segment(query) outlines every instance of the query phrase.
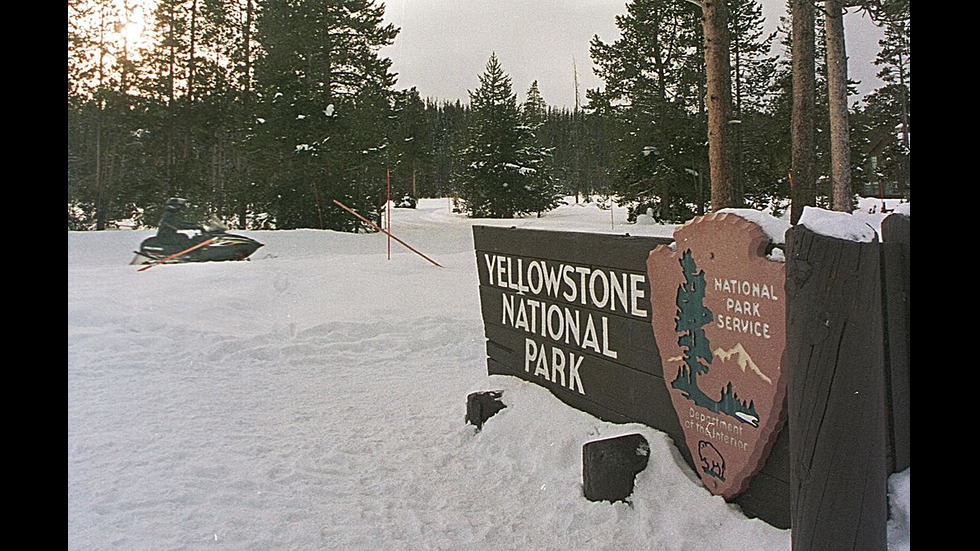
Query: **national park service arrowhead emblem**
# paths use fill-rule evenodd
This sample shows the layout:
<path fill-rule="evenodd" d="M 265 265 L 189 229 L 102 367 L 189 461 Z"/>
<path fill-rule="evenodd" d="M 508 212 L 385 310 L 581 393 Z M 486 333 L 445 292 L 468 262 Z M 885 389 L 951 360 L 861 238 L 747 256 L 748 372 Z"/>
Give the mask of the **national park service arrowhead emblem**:
<path fill-rule="evenodd" d="M 717 213 L 697 218 L 675 230 L 673 247 L 659 246 L 648 256 L 647 267 L 651 290 L 653 332 L 661 356 L 665 382 L 699 476 L 710 492 L 730 499 L 742 492 L 764 463 L 784 419 L 787 380 L 784 371 L 785 327 L 784 263 L 767 258 L 766 251 L 770 241 L 760 226 L 732 213 Z"/>

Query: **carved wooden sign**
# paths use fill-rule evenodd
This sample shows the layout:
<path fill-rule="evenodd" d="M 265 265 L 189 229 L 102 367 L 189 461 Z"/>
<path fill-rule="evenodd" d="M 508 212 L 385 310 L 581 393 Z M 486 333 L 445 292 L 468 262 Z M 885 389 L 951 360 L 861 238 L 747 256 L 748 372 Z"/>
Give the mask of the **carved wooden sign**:
<path fill-rule="evenodd" d="M 473 236 L 486 341 L 487 373 L 514 376 L 544 387 L 568 405 L 614 423 L 642 423 L 668 434 L 693 470 L 703 465 L 731 481 L 739 469 L 733 448 L 755 449 L 761 465 L 765 449 L 758 449 L 753 434 L 766 433 L 758 441 L 768 441 L 776 427 L 767 424 L 780 416 L 771 403 L 781 403 L 786 385 L 780 378 L 779 360 L 783 347 L 783 266 L 762 257 L 767 241 L 758 227 L 732 215 L 719 231 L 712 223 L 699 222 L 709 230 L 703 245 L 689 246 L 694 264 L 706 273 L 706 301 L 700 303 L 714 312 L 704 326 L 713 350 L 741 343 L 746 353 L 730 352 L 727 361 L 734 366 L 743 358 L 748 373 L 756 366 L 773 384 L 760 380 L 758 385 L 779 390 L 769 403 L 761 391 L 732 375 L 721 384 L 723 359 L 698 360 L 712 369 L 695 377 L 704 393 L 719 401 L 723 386 L 731 381 L 739 399 L 748 398 L 760 425 L 756 428 L 750 412 L 734 417 L 715 412 L 691 415 L 692 407 L 685 407 L 680 417 L 674 407 L 683 397 L 671 386 L 684 362 L 676 324 L 678 288 L 685 282 L 679 255 L 665 246 L 677 241 L 681 247 L 696 237 L 685 233 L 693 228 L 679 229 L 674 238 L 535 230 L 497 226 L 473 226 Z M 735 501 L 748 516 L 757 516 L 778 527 L 789 528 L 789 481 L 788 437 L 784 435 L 774 444 L 768 462 Z M 780 270 L 772 281 L 750 266 L 753 259 Z M 650 268 L 648 262 L 654 250 L 669 257 L 660 268 Z M 721 253 L 736 254 L 735 266 L 721 264 Z M 668 302 L 668 313 L 653 313 L 656 303 Z M 690 452 L 684 439 L 707 444 Z M 688 434 L 699 427 L 707 433 L 695 441 Z M 650 325 L 664 321 L 656 340 Z M 701 258 L 712 251 L 719 263 Z M 733 233 L 748 231 L 751 238 L 737 237 Z M 715 326 L 728 337 L 714 335 Z M 712 287 L 717 276 L 719 291 Z"/>
<path fill-rule="evenodd" d="M 663 364 L 664 380 L 699 476 L 710 491 L 729 499 L 744 491 L 751 477 L 759 471 L 784 420 L 787 382 L 783 368 L 785 343 L 785 264 L 765 257 L 770 240 L 758 225 L 729 212 L 698 217 L 674 231 L 675 245 L 658 247 L 648 255 L 647 268 L 650 281 L 653 331 Z"/>
<path fill-rule="evenodd" d="M 487 341 L 488 373 L 516 376 L 544 387 L 571 406 L 614 422 L 642 422 L 666 431 L 680 432 L 661 378 L 663 372 L 650 330 L 650 300 L 645 261 L 655 247 L 673 241 L 666 238 L 560 232 L 474 225 L 474 242 L 480 279 L 481 304 Z"/>

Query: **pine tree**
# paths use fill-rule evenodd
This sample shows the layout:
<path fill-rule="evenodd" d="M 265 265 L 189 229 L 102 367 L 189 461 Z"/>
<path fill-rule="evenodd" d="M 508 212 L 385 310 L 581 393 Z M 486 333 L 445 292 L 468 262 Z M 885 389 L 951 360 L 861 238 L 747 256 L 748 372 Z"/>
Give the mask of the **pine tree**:
<path fill-rule="evenodd" d="M 773 118 L 772 129 L 767 138 L 770 142 L 763 154 L 771 157 L 770 163 L 775 167 L 781 167 L 781 173 L 776 173 L 785 180 L 778 191 L 785 196 L 796 193 L 797 215 L 801 213 L 799 203 L 813 204 L 825 208 L 830 208 L 831 141 L 830 117 L 824 9 L 813 9 L 813 40 L 810 64 L 814 73 L 812 81 L 806 84 L 813 88 L 810 92 L 811 100 L 803 101 L 802 105 L 811 105 L 807 111 L 799 110 L 799 116 L 812 119 L 807 126 L 812 126 L 808 137 L 801 134 L 797 138 L 805 138 L 809 145 L 797 144 L 797 160 L 792 160 L 793 150 L 790 133 L 782 130 L 793 126 L 794 85 L 791 65 L 793 33 L 790 19 L 784 18 L 777 32 L 785 50 L 777 66 L 776 80 L 776 91 L 770 108 Z M 860 126 L 857 121 L 851 121 L 849 127 L 851 135 L 851 177 L 853 182 L 862 181 L 860 151 L 863 139 L 854 133 Z M 800 184 L 799 171 L 792 171 L 793 189 L 789 188 L 785 178 L 790 165 L 798 162 L 804 173 L 810 172 L 810 189 L 799 189 L 806 184 Z M 855 82 L 848 82 L 848 95 L 856 95 Z M 792 16 L 793 5 L 787 2 L 787 9 Z M 808 195 L 805 202 L 800 195 Z M 801 132 L 807 129 L 800 127 Z"/>
<path fill-rule="evenodd" d="M 910 16 L 908 2 L 886 3 L 874 14 L 884 29 L 884 36 L 879 42 L 880 49 L 874 64 L 879 67 L 878 76 L 884 84 L 863 100 L 860 116 L 862 124 L 875 141 L 883 141 L 876 149 L 872 180 L 893 183 L 898 187 L 897 192 L 906 198 L 910 197 Z M 877 145 L 868 143 L 869 148 Z"/>
<path fill-rule="evenodd" d="M 591 51 L 596 73 L 605 83 L 603 90 L 588 90 L 590 111 L 608 118 L 615 140 L 612 165 L 616 167 L 611 187 L 623 201 L 631 205 L 631 217 L 652 207 L 657 220 L 682 221 L 691 217 L 706 198 L 700 193 L 689 172 L 707 173 L 706 123 L 704 103 L 705 79 L 702 29 L 699 10 L 690 4 L 671 0 L 635 0 L 627 4 L 627 13 L 616 18 L 622 36 L 610 45 L 596 38 L 592 40 Z"/>
<path fill-rule="evenodd" d="M 677 345 L 681 348 L 683 365 L 678 367 L 677 375 L 671 383 L 671 387 L 682 391 L 685 397 L 702 407 L 732 416 L 742 422 L 752 423 L 743 416 L 736 416 L 737 412 L 747 413 L 758 420 L 758 414 L 755 410 L 753 401 L 739 400 L 731 380 L 721 391 L 720 398 L 716 400 L 707 395 L 699 385 L 698 377 L 710 372 L 713 355 L 704 327 L 714 321 L 714 314 L 704 304 L 706 285 L 704 271 L 699 269 L 690 250 L 686 250 L 681 256 L 679 261 L 685 281 L 678 286 L 675 303 L 676 307 L 675 330 L 678 335 Z"/>
<path fill-rule="evenodd" d="M 774 93 L 774 80 L 776 68 L 776 57 L 771 53 L 772 45 L 775 33 L 764 35 L 764 20 L 761 0 L 729 0 L 729 30 L 731 41 L 731 59 L 732 69 L 734 114 L 738 119 L 747 113 L 760 113 L 766 111 Z"/>
<path fill-rule="evenodd" d="M 142 121 L 138 121 L 139 103 L 134 95 L 137 91 L 134 83 L 139 72 L 133 61 L 134 49 L 125 31 L 135 16 L 130 3 L 107 0 L 72 0 L 69 4 L 68 49 L 68 105 L 69 141 L 68 178 L 69 202 L 80 217 L 94 223 L 96 229 L 105 229 L 111 220 L 133 217 L 134 210 L 133 183 L 141 181 L 142 175 L 138 173 L 141 151 L 133 136 L 140 131 Z"/>
<path fill-rule="evenodd" d="M 513 91 L 510 77 L 505 74 L 496 56 L 492 54 L 482 75 L 479 88 L 470 92 L 471 108 L 468 145 L 462 153 L 464 165 L 460 177 L 460 185 L 466 209 L 474 217 L 506 218 L 550 210 L 556 206 L 560 198 L 559 190 L 548 173 L 545 161 L 546 153 L 537 145 L 531 128 L 522 116 Z"/>
<path fill-rule="evenodd" d="M 389 64 L 377 51 L 391 42 L 398 30 L 383 22 L 383 7 L 375 0 L 316 2 L 308 0 L 162 0 L 152 3 L 153 27 L 146 29 L 151 42 L 140 51 L 125 42 L 124 28 L 132 8 L 152 9 L 135 0 L 70 0 L 69 5 L 69 203 L 78 217 L 104 227 L 108 221 L 141 213 L 153 225 L 165 197 L 180 194 L 201 205 L 201 214 L 216 214 L 241 226 L 261 219 L 273 221 L 264 227 L 312 226 L 357 229 L 345 212 L 326 210 L 331 198 L 341 198 L 368 215 L 379 208 L 391 122 L 393 76 Z"/>
<path fill-rule="evenodd" d="M 426 119 L 432 139 L 432 170 L 431 185 L 428 191 L 429 196 L 458 196 L 458 192 L 461 187 L 459 179 L 462 172 L 459 152 L 466 148 L 468 128 L 469 108 L 459 101 L 438 103 L 430 99 L 426 101 Z"/>
<path fill-rule="evenodd" d="M 433 139 L 430 127 L 427 123 L 425 107 L 416 88 L 395 93 L 391 124 L 392 130 L 389 136 L 390 150 L 387 157 L 391 175 L 393 197 L 397 200 L 409 196 L 416 200 L 420 197 L 430 195 L 427 191 L 430 183 L 433 158 Z"/>
<path fill-rule="evenodd" d="M 734 118 L 740 122 L 734 125 L 735 139 L 736 193 L 747 206 L 762 209 L 776 205 L 781 197 L 778 187 L 778 180 L 786 175 L 772 146 L 776 127 L 773 121 L 771 107 L 775 93 L 776 57 L 771 51 L 775 33 L 767 35 L 763 32 L 765 23 L 760 0 L 729 0 L 729 31 L 731 39 L 731 52 Z"/>
<path fill-rule="evenodd" d="M 530 124 L 537 126 L 543 124 L 547 115 L 547 105 L 539 90 L 537 81 L 535 79 L 532 83 L 527 93 L 525 101 L 521 106 L 521 110 L 525 120 Z"/>
<path fill-rule="evenodd" d="M 684 351 L 684 364 L 694 378 L 708 372 L 713 356 L 703 327 L 715 319 L 712 312 L 703 303 L 706 288 L 705 271 L 698 269 L 690 250 L 686 250 L 679 261 L 685 280 L 677 289 L 676 300 L 677 314 L 675 320 L 675 329 L 679 335 L 678 344 Z"/>
<path fill-rule="evenodd" d="M 279 228 L 309 227 L 356 231 L 362 224 L 334 206 L 331 200 L 339 200 L 367 217 L 376 217 L 383 202 L 388 125 L 394 76 L 389 71 L 391 61 L 379 55 L 380 48 L 391 43 L 399 30 L 383 22 L 384 6 L 369 0 L 349 0 L 342 2 L 266 0 L 255 25 L 264 55 L 256 60 L 256 89 L 261 96 L 252 146 L 257 153 L 257 177 L 265 184 L 266 200 Z"/>
<path fill-rule="evenodd" d="M 666 221 L 683 221 L 706 210 L 710 183 L 707 146 L 707 79 L 704 30 L 700 10 L 688 3 L 665 0 L 635 0 L 627 4 L 627 13 L 616 19 L 622 37 L 611 45 L 594 38 L 591 48 L 597 72 L 605 82 L 604 90 L 589 90 L 591 112 L 606 116 L 620 151 L 610 151 L 615 156 L 613 186 L 621 200 L 631 204 L 631 217 L 652 207 L 656 218 Z M 785 172 L 771 146 L 776 129 L 770 110 L 774 93 L 775 58 L 770 52 L 772 36 L 765 36 L 761 5 L 758 0 L 727 0 L 733 111 L 728 123 L 733 135 L 727 143 L 734 154 L 735 199 L 760 207 L 768 206 L 777 191 L 775 183 Z"/>

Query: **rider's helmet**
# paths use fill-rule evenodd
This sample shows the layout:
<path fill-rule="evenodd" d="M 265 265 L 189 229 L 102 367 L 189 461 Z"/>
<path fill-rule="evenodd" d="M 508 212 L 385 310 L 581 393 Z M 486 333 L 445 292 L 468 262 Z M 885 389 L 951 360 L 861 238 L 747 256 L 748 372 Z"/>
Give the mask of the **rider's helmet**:
<path fill-rule="evenodd" d="M 187 204 L 187 200 L 182 198 L 171 198 L 166 201 L 165 205 L 166 211 L 177 212 L 184 208 Z"/>

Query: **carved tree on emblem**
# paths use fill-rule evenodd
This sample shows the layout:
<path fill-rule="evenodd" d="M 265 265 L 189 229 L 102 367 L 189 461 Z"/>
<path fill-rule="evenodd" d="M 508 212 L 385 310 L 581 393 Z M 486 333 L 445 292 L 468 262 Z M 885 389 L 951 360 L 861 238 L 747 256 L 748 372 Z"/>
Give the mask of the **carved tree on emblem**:
<path fill-rule="evenodd" d="M 675 320 L 675 329 L 678 334 L 678 345 L 683 351 L 682 359 L 683 363 L 678 369 L 677 377 L 671 382 L 671 387 L 681 391 L 685 398 L 692 400 L 695 404 L 715 412 L 726 414 L 742 422 L 757 426 L 759 417 L 752 401 L 739 400 L 730 380 L 721 391 L 720 399 L 714 400 L 702 391 L 698 383 L 698 377 L 709 372 L 713 356 L 704 326 L 713 321 L 714 315 L 704 304 L 706 281 L 704 271 L 698 268 L 689 249 L 682 254 L 679 262 L 683 270 L 684 282 L 678 288 L 676 298 L 677 314 Z"/>
<path fill-rule="evenodd" d="M 697 377 L 708 372 L 712 357 L 710 343 L 702 327 L 713 320 L 713 314 L 703 303 L 705 291 L 705 278 L 703 270 L 699 271 L 689 249 L 684 253 L 679 261 L 686 281 L 678 287 L 676 302 L 677 314 L 675 321 L 675 329 L 679 335 L 678 344 L 683 350 L 683 364 L 678 370 L 678 376 L 673 387 L 678 388 L 678 381 L 686 387 L 681 389 L 690 392 L 691 387 L 699 392 L 697 384 Z"/>

